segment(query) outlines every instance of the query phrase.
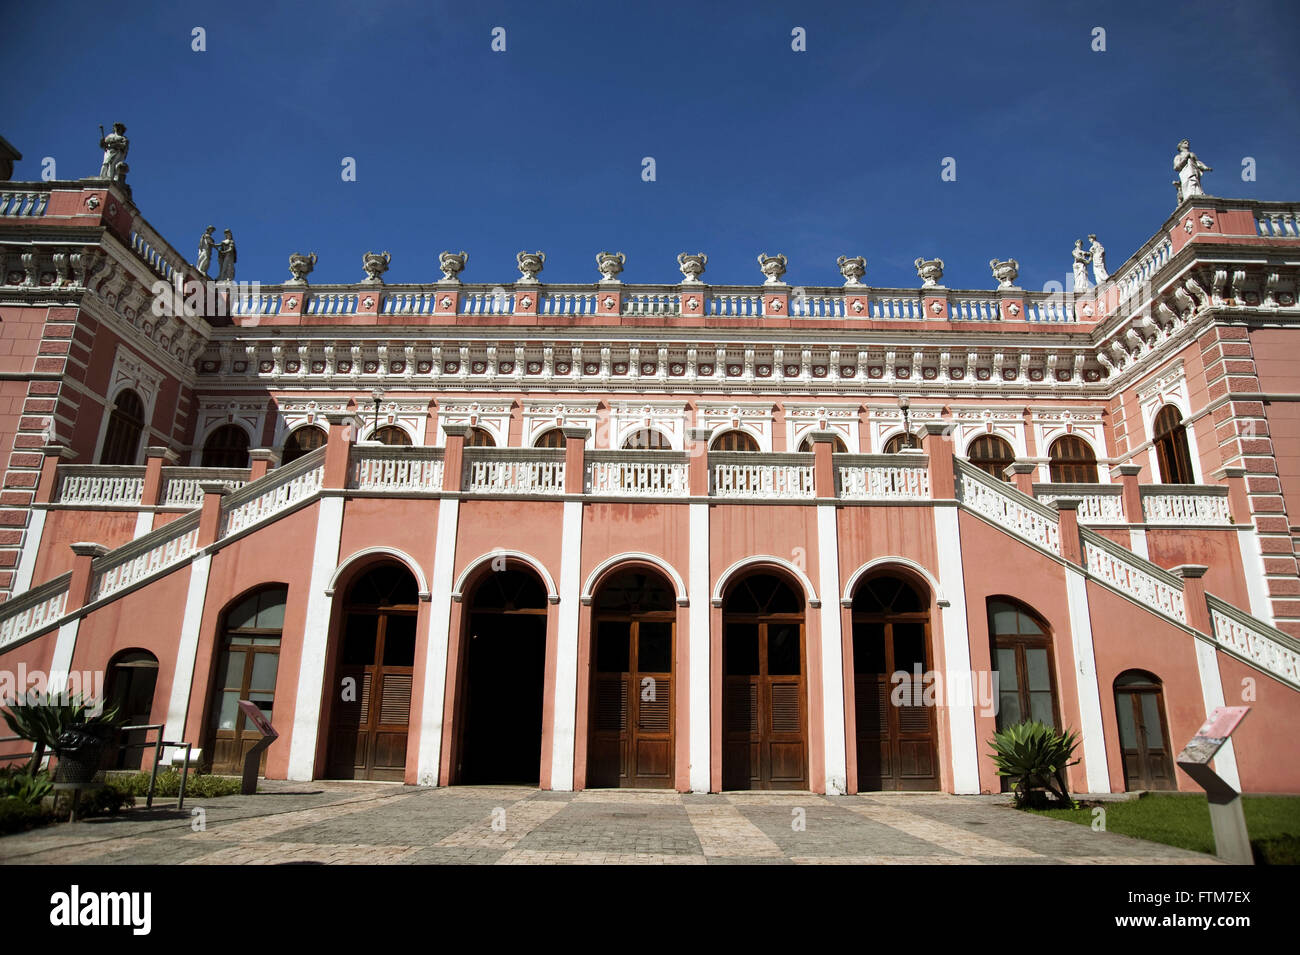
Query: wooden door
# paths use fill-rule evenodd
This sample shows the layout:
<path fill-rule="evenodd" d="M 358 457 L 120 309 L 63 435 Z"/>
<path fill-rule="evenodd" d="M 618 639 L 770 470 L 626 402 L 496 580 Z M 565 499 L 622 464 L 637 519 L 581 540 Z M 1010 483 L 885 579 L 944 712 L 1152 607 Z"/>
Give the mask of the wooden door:
<path fill-rule="evenodd" d="M 590 749 L 587 784 L 592 787 L 672 788 L 674 781 L 674 718 L 672 665 L 675 623 L 659 614 L 652 617 L 607 618 L 594 621 L 595 646 L 592 684 Z"/>
<path fill-rule="evenodd" d="M 924 675 L 932 672 L 928 623 L 921 620 L 855 618 L 853 630 L 855 709 L 859 790 L 939 790 L 935 689 Z"/>
<path fill-rule="evenodd" d="M 723 789 L 807 789 L 806 715 L 803 670 L 804 652 L 803 621 L 792 619 L 753 620 L 724 618 L 723 669 Z"/>
<path fill-rule="evenodd" d="M 212 741 L 212 773 L 242 775 L 245 758 L 253 745 L 262 739 L 262 734 L 250 724 L 238 705 L 238 701 L 247 699 L 256 704 L 268 721 L 273 723 L 273 705 L 278 665 L 279 643 L 265 645 L 235 644 L 227 647 L 222 653 L 218 676 L 218 698 L 220 702 L 216 712 Z M 267 755 L 264 749 L 258 771 L 264 774 Z"/>
<path fill-rule="evenodd" d="M 1161 688 L 1159 683 L 1144 680 L 1116 687 L 1116 709 L 1127 790 L 1176 790 Z"/>
<path fill-rule="evenodd" d="M 416 618 L 415 610 L 384 609 L 373 611 L 351 611 L 345 615 L 343 639 L 335 680 L 328 753 L 328 776 L 335 778 L 400 781 L 404 779 L 414 662 Z"/>

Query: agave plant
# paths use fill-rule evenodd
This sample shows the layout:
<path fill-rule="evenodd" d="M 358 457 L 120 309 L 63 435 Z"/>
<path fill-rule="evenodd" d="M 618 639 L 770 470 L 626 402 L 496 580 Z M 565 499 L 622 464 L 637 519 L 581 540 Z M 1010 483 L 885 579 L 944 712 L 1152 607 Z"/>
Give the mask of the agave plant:
<path fill-rule="evenodd" d="M 994 749 L 991 754 L 999 775 L 1007 777 L 1011 784 L 1017 808 L 1049 802 L 1072 808 L 1074 803 L 1069 794 L 1064 770 L 1080 761 L 1071 759 L 1079 741 L 1079 735 L 1073 731 L 1060 732 L 1038 721 L 1026 721 L 1008 727 L 996 733 L 990 742 Z"/>
<path fill-rule="evenodd" d="M 114 726 L 123 720 L 116 707 L 107 708 L 95 715 L 87 715 L 98 708 L 79 695 L 68 699 L 16 705 L 0 712 L 9 728 L 14 734 L 35 744 L 32 759 L 27 769 L 27 775 L 34 776 L 39 768 L 46 751 L 57 752 L 59 738 L 73 727 L 93 725 Z"/>
<path fill-rule="evenodd" d="M 14 769 L 0 770 L 0 796 L 16 798 L 29 805 L 37 805 L 53 790 L 53 783 L 48 774 L 42 771 L 32 774 Z"/>

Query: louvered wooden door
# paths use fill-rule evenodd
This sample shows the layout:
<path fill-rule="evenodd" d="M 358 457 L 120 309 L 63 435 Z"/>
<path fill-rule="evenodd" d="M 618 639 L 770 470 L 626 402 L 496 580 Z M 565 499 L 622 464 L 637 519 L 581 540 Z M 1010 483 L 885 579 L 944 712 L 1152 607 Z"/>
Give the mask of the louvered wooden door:
<path fill-rule="evenodd" d="M 602 619 L 594 622 L 595 639 L 592 687 L 590 747 L 587 784 L 591 787 L 666 788 L 673 787 L 674 738 L 672 661 L 674 625 L 670 619 Z"/>
<path fill-rule="evenodd" d="M 376 613 L 347 613 L 331 722 L 328 770 L 330 777 L 398 781 L 404 780 L 412 689 L 416 615 L 412 612 L 383 611 Z"/>
<path fill-rule="evenodd" d="M 859 790 L 938 790 L 939 782 L 937 751 L 937 722 L 934 689 L 925 674 L 932 672 L 927 623 L 919 621 L 854 621 L 855 709 Z"/>
<path fill-rule="evenodd" d="M 807 789 L 806 717 L 803 666 L 803 625 L 795 622 L 762 622 L 728 621 L 724 624 L 723 789 Z"/>

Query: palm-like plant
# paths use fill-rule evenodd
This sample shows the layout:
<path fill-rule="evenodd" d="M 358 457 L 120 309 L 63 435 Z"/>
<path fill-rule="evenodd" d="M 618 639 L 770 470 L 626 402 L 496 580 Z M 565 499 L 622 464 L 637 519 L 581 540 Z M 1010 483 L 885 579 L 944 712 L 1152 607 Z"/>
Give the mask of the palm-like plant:
<path fill-rule="evenodd" d="M 84 697 L 74 696 L 69 699 L 17 705 L 0 712 L 13 734 L 36 744 L 27 771 L 29 777 L 36 773 L 47 750 L 57 753 L 59 738 L 70 729 L 79 726 L 115 726 L 123 719 L 115 706 L 92 715 L 98 707 L 88 703 Z"/>
<path fill-rule="evenodd" d="M 1024 721 L 996 733 L 990 742 L 994 749 L 991 755 L 997 767 L 998 774 L 1010 780 L 1017 808 L 1049 802 L 1072 809 L 1074 804 L 1069 794 L 1065 770 L 1080 760 L 1070 760 L 1079 742 L 1079 735 L 1073 731 L 1060 732 L 1038 721 Z"/>

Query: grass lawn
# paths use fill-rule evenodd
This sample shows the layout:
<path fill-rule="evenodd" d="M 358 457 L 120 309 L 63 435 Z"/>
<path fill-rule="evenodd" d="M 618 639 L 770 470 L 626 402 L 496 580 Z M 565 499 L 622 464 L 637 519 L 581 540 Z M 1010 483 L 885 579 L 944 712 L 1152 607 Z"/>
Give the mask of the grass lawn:
<path fill-rule="evenodd" d="M 1148 794 L 1132 801 L 1097 803 L 1073 810 L 1060 809 L 1032 810 L 1037 814 L 1088 825 L 1093 823 L 1093 805 L 1101 805 L 1105 810 L 1105 830 L 1200 852 L 1214 853 L 1214 843 L 1207 800 L 1204 794 Z M 1251 841 L 1287 836 L 1300 840 L 1300 796 L 1245 796 L 1242 804 Z"/>

